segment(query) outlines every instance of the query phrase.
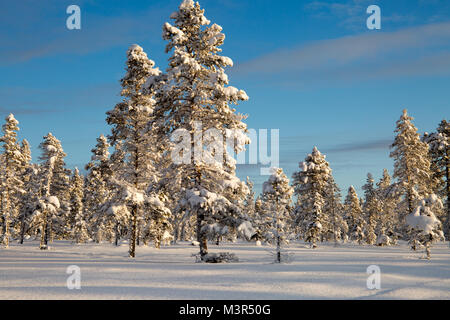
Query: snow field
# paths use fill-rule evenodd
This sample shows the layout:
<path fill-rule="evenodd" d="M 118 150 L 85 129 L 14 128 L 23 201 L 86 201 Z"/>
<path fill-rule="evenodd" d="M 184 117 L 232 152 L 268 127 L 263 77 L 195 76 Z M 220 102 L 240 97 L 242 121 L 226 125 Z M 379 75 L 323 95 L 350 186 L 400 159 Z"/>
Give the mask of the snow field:
<path fill-rule="evenodd" d="M 124 244 L 118 247 L 107 244 L 74 245 L 66 241 L 52 242 L 50 251 L 39 251 L 37 241 L 30 241 L 21 246 L 13 242 L 9 249 L 1 249 L 0 254 L 0 299 L 204 299 L 263 300 L 267 299 L 284 300 L 311 299 L 450 299 L 450 250 L 447 243 L 439 243 L 432 247 L 432 260 L 419 259 L 424 253 L 410 251 L 406 243 L 391 247 L 361 246 L 346 244 L 335 247 L 331 244 L 322 244 L 315 250 L 310 249 L 303 243 L 293 243 L 287 249 L 292 255 L 292 262 L 275 264 L 267 246 L 258 247 L 251 243 L 224 244 L 219 246 L 210 245 L 210 252 L 233 252 L 239 257 L 240 263 L 214 264 L 196 263 L 193 256 L 199 249 L 186 242 L 159 249 L 148 247 L 137 247 L 137 257 L 133 260 L 127 257 L 128 246 Z M 381 288 L 377 290 L 368 290 L 366 283 L 369 276 L 366 271 L 369 265 L 378 265 L 381 270 Z M 69 265 L 78 265 L 81 270 L 81 289 L 68 290 L 66 283 L 69 276 L 66 272 Z"/>

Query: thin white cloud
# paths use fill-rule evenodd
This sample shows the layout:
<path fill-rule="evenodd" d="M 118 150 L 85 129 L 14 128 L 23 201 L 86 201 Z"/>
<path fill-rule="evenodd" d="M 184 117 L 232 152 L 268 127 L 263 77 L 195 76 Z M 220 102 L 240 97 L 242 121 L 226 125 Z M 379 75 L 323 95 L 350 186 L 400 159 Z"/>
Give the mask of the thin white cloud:
<path fill-rule="evenodd" d="M 370 32 L 362 34 L 314 42 L 296 48 L 280 50 L 237 65 L 233 73 L 239 76 L 250 76 L 261 75 L 266 79 L 270 76 L 275 76 L 274 80 L 279 81 L 284 79 L 293 80 L 333 80 L 331 78 L 339 79 L 356 80 L 369 77 L 416 75 L 450 74 L 450 64 L 448 59 L 450 52 L 450 22 L 445 22 L 402 29 L 394 32 Z"/>
<path fill-rule="evenodd" d="M 145 40 L 154 41 L 160 40 L 163 21 L 168 20 L 171 11 L 166 5 L 149 8 L 147 7 L 137 14 L 123 13 L 111 16 L 97 14 L 81 6 L 82 22 L 81 30 L 68 31 L 65 25 L 65 20 L 68 16 L 65 11 L 64 3 L 59 4 L 53 1 L 40 5 L 30 5 L 18 4 L 4 7 L 0 4 L 0 9 L 6 10 L 7 19 L 0 21 L 0 37 L 2 41 L 2 50 L 0 50 L 0 65 L 6 65 L 59 54 L 73 54 L 82 55 L 121 45 L 126 45 Z"/>

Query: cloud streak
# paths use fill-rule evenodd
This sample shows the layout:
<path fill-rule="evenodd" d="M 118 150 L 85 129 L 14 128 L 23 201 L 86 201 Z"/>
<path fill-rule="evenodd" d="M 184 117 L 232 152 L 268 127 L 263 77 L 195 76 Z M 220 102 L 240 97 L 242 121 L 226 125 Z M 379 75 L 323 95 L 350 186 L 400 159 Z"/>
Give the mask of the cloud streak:
<path fill-rule="evenodd" d="M 126 12 L 110 16 L 106 15 L 100 15 L 88 9 L 90 4 L 88 0 L 81 3 L 82 25 L 81 30 L 68 31 L 65 25 L 65 19 L 69 16 L 64 12 L 69 2 L 47 1 L 46 5 L 39 5 L 25 1 L 12 5 L 9 1 L 7 5 L 0 5 L 0 10 L 5 17 L 0 23 L 0 37 L 2 41 L 0 53 L 0 66 L 25 62 L 33 59 L 62 54 L 71 54 L 82 55 L 121 45 L 134 43 L 137 41 L 159 39 L 161 27 L 164 19 L 168 19 L 168 9 L 161 7 L 145 8 L 138 14 L 132 14 Z"/>
<path fill-rule="evenodd" d="M 262 76 L 265 80 L 271 77 L 278 82 L 285 80 L 306 83 L 310 81 L 319 81 L 354 80 L 380 78 L 387 76 L 394 77 L 409 75 L 419 75 L 450 74 L 450 22 L 444 22 L 403 29 L 393 32 L 373 32 L 327 40 L 312 42 L 296 48 L 279 50 L 237 65 L 234 72 L 239 77 L 249 77 Z"/>
<path fill-rule="evenodd" d="M 330 148 L 324 149 L 324 153 L 333 153 L 356 152 L 362 151 L 379 150 L 388 150 L 393 141 L 392 139 L 378 139 L 380 140 L 375 140 L 359 142 L 355 142 L 344 144 L 338 145 Z"/>
<path fill-rule="evenodd" d="M 8 115 L 12 113 L 12 114 L 17 115 L 35 115 L 39 114 L 52 113 L 59 112 L 58 110 L 52 109 L 41 109 L 35 108 L 37 109 L 23 108 L 10 108 L 0 107 L 0 114 L 3 115 Z"/>

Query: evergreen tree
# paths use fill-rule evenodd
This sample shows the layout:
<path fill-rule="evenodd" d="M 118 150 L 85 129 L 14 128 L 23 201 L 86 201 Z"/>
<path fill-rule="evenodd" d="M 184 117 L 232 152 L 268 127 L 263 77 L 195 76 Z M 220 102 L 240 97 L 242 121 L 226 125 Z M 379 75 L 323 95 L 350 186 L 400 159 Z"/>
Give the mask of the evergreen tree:
<path fill-rule="evenodd" d="M 22 156 L 22 161 L 20 166 L 21 170 L 20 169 L 18 173 L 23 184 L 23 193 L 19 196 L 18 213 L 16 227 L 17 228 L 16 233 L 20 235 L 20 240 L 18 241 L 22 244 L 23 243 L 22 230 L 24 230 L 25 225 L 25 220 L 24 220 L 29 204 L 34 202 L 32 199 L 33 193 L 29 188 L 32 175 L 31 164 L 31 153 L 30 146 L 27 140 L 25 138 L 21 144 L 20 148 L 20 152 Z"/>
<path fill-rule="evenodd" d="M 57 195 L 61 193 L 64 197 L 67 192 L 62 188 L 67 187 L 65 182 L 66 178 L 66 171 L 64 167 L 65 165 L 63 160 L 66 155 L 63 150 L 60 141 L 50 133 L 44 137 L 44 141 L 39 146 L 42 152 L 40 157 L 41 163 L 40 177 L 41 181 L 41 186 L 39 204 L 32 216 L 32 220 L 40 225 L 41 240 L 39 249 L 44 250 L 48 249 L 48 243 L 51 239 L 53 226 L 59 219 L 59 210 L 61 206 Z"/>
<path fill-rule="evenodd" d="M 349 238 L 352 240 L 356 240 L 360 245 L 365 240 L 365 236 L 364 231 L 365 224 L 364 220 L 363 213 L 356 191 L 353 186 L 350 186 L 344 203 L 346 216 L 346 221 L 349 228 Z"/>
<path fill-rule="evenodd" d="M 224 71 L 225 67 L 232 66 L 232 60 L 218 54 L 225 37 L 221 32 L 222 28 L 216 24 L 209 26 L 210 21 L 206 19 L 200 5 L 191 0 L 184 0 L 177 11 L 171 15 L 175 25 L 165 23 L 163 29 L 163 38 L 168 41 L 166 52 L 173 51 L 169 61 L 169 66 L 163 79 L 154 87 L 160 87 L 156 96 L 158 101 L 155 110 L 155 117 L 158 122 L 160 141 L 166 148 L 165 156 L 171 159 L 170 163 L 163 171 L 162 184 L 177 187 L 170 192 L 176 195 L 180 207 L 184 207 L 189 216 L 196 216 L 197 222 L 196 229 L 198 241 L 200 245 L 200 255 L 203 260 L 207 254 L 207 240 L 215 230 L 236 229 L 243 220 L 237 204 L 238 199 L 242 199 L 249 190 L 235 175 L 235 159 L 228 153 L 226 140 L 233 141 L 233 152 L 242 152 L 249 141 L 245 134 L 246 126 L 241 120 L 245 117 L 237 113 L 229 104 L 248 99 L 246 93 L 228 85 L 228 78 Z M 186 161 L 179 161 L 177 149 L 181 145 L 186 146 Z M 177 133 L 183 133 L 184 141 L 172 141 Z M 155 82 L 153 78 L 148 84 L 150 89 Z"/>
<path fill-rule="evenodd" d="M 300 163 L 301 171 L 294 173 L 293 178 L 293 184 L 297 198 L 297 205 L 295 211 L 296 218 L 295 223 L 304 234 L 305 241 L 310 242 L 313 248 L 317 247 L 316 242 L 320 241 L 323 231 L 324 224 L 326 224 L 327 219 L 323 211 L 325 200 L 324 200 L 327 183 L 330 178 L 331 170 L 328 163 L 318 149 L 314 147 L 313 152 L 306 157 L 304 162 Z"/>
<path fill-rule="evenodd" d="M 23 175 L 24 187 L 25 192 L 21 198 L 22 203 L 21 210 L 19 214 L 20 226 L 20 234 L 19 243 L 23 245 L 24 239 L 27 235 L 31 235 L 32 232 L 36 232 L 39 225 L 33 224 L 31 220 L 34 212 L 38 209 L 41 189 L 41 175 L 40 171 L 41 169 L 39 164 L 30 164 L 27 168 Z"/>
<path fill-rule="evenodd" d="M 429 151 L 432 161 L 432 166 L 431 166 L 434 178 L 437 183 L 435 193 L 445 199 L 446 212 L 445 217 L 441 217 L 444 224 L 444 232 L 447 238 L 450 239 L 450 146 L 450 121 L 442 120 L 438 127 L 436 132 L 424 135 L 423 140 L 429 145 Z"/>
<path fill-rule="evenodd" d="M 414 209 L 419 203 L 421 199 L 432 193 L 433 187 L 433 180 L 430 168 L 431 164 L 428 152 L 428 147 L 426 143 L 422 142 L 416 128 L 412 122 L 413 118 L 408 115 L 406 108 L 397 123 L 395 132 L 397 133 L 395 140 L 391 147 L 393 149 L 390 155 L 394 160 L 394 173 L 393 177 L 397 179 L 397 186 L 401 195 L 403 196 L 403 200 L 400 205 L 401 217 L 403 221 L 405 216 L 412 213 Z"/>
<path fill-rule="evenodd" d="M 365 231 L 365 236 L 367 244 L 375 244 L 377 239 L 376 233 L 376 229 L 378 220 L 381 210 L 381 205 L 377 197 L 376 191 L 374 185 L 374 180 L 372 174 L 368 172 L 367 178 L 367 182 L 363 187 L 365 200 L 362 208 L 364 214 L 366 218 Z"/>
<path fill-rule="evenodd" d="M 84 182 L 84 178 L 80 174 L 76 167 L 71 180 L 70 191 L 71 196 L 70 201 L 70 205 L 71 227 L 73 235 L 72 236 L 76 243 L 82 243 L 86 242 L 89 238 L 86 220 L 84 214 L 85 212 L 83 206 Z"/>
<path fill-rule="evenodd" d="M 376 229 L 377 239 L 376 244 L 381 246 L 386 245 L 395 244 L 399 236 L 397 232 L 399 225 L 398 215 L 396 210 L 399 200 L 398 189 L 391 182 L 391 178 L 387 169 L 384 169 L 382 177 L 377 184 L 376 192 L 376 196 L 379 201 L 381 213 L 378 216 L 378 223 Z"/>
<path fill-rule="evenodd" d="M 409 243 L 414 251 L 415 250 L 420 247 L 425 247 L 426 255 L 427 260 L 431 258 L 430 248 L 432 243 L 444 239 L 443 233 L 441 229 L 441 223 L 434 213 L 436 210 L 440 210 L 444 207 L 441 201 L 436 195 L 433 194 L 427 198 L 422 200 L 414 212 L 406 217 L 406 222 L 411 229 Z"/>
<path fill-rule="evenodd" d="M 122 147 L 125 157 L 124 166 L 120 176 L 116 175 L 116 184 L 122 188 L 121 196 L 122 202 L 130 208 L 129 247 L 129 256 L 135 258 L 136 244 L 138 240 L 138 225 L 142 218 L 145 199 L 149 181 L 155 171 L 150 144 L 155 142 L 151 138 L 152 132 L 149 126 L 155 103 L 152 92 L 143 93 L 143 87 L 149 77 L 160 75 L 160 70 L 154 67 L 154 62 L 149 59 L 141 47 L 137 45 L 132 45 L 127 52 L 126 73 L 125 77 L 121 79 L 123 101 L 117 104 L 113 110 L 107 112 L 107 123 L 113 126 L 109 139 L 112 146 L 116 145 L 118 141 L 123 141 Z"/>
<path fill-rule="evenodd" d="M 337 245 L 339 240 L 347 240 L 348 227 L 346 222 L 344 218 L 344 208 L 341 202 L 341 195 L 340 190 L 335 181 L 331 173 L 325 189 L 325 201 L 323 210 L 325 215 L 328 219 L 328 231 L 332 234 L 335 245 Z"/>
<path fill-rule="evenodd" d="M 23 182 L 20 175 L 24 168 L 23 167 L 25 159 L 20 146 L 17 141 L 18 122 L 11 113 L 5 118 L 6 122 L 2 127 L 3 136 L 0 138 L 0 142 L 4 144 L 2 146 L 3 152 L 2 156 L 1 179 L 0 189 L 1 195 L 3 230 L 2 242 L 5 247 L 8 247 L 11 235 L 12 221 L 16 218 L 16 214 L 18 210 L 18 200 L 23 191 Z"/>
<path fill-rule="evenodd" d="M 264 231 L 262 235 L 265 241 L 276 245 L 276 262 L 282 262 L 282 251 L 281 253 L 282 244 L 288 241 L 290 224 L 292 223 L 290 213 L 292 208 L 291 199 L 293 193 L 293 189 L 289 184 L 289 180 L 286 176 L 281 168 L 272 168 L 272 174 L 267 181 L 263 182 L 263 186 L 261 198 L 263 210 L 263 229 Z"/>
<path fill-rule="evenodd" d="M 97 140 L 96 146 L 91 151 L 92 155 L 91 160 L 85 167 L 87 172 L 85 181 L 83 207 L 84 207 L 84 214 L 89 226 L 90 235 L 97 243 L 101 242 L 104 236 L 108 234 L 110 239 L 115 236 L 116 224 L 110 221 L 104 210 L 103 205 L 108 202 L 115 191 L 110 181 L 113 173 L 110 157 L 109 148 L 110 146 L 105 136 L 102 134 Z M 115 228 L 112 230 L 108 230 L 108 227 Z M 123 166 L 121 162 L 119 167 Z"/>

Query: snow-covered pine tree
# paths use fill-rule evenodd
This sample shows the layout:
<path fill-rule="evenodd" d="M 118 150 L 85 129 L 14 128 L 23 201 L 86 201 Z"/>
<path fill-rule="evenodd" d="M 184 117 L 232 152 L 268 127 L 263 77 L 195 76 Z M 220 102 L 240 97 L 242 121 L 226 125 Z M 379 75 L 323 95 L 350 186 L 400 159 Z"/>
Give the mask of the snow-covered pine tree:
<path fill-rule="evenodd" d="M 27 168 L 23 175 L 24 187 L 25 192 L 22 196 L 21 200 L 23 204 L 19 213 L 20 229 L 20 234 L 19 243 L 22 244 L 27 234 L 31 236 L 31 232 L 37 233 L 39 225 L 31 224 L 31 218 L 35 210 L 39 207 L 39 203 L 41 187 L 41 176 L 40 171 L 41 169 L 39 164 L 30 164 Z"/>
<path fill-rule="evenodd" d="M 83 207 L 84 185 L 84 178 L 79 172 L 78 168 L 75 168 L 74 172 L 71 179 L 70 186 L 70 195 L 71 193 L 70 202 L 70 225 L 72 232 L 72 239 L 77 243 L 83 243 L 90 239 L 89 238 L 87 227 L 87 223 L 84 214 L 85 212 Z"/>
<path fill-rule="evenodd" d="M 376 230 L 377 238 L 376 244 L 380 246 L 387 245 L 396 244 L 399 234 L 396 232 L 399 227 L 399 221 L 396 209 L 400 200 L 399 199 L 398 189 L 392 184 L 390 175 L 387 169 L 383 169 L 383 174 L 377 185 L 376 192 L 376 196 L 379 201 L 381 208 L 378 218 L 378 222 Z"/>
<path fill-rule="evenodd" d="M 411 229 L 409 243 L 414 251 L 419 247 L 425 247 L 426 255 L 427 260 L 431 258 L 430 248 L 432 243 L 444 239 L 444 235 L 441 229 L 441 223 L 434 213 L 437 210 L 441 210 L 443 207 L 442 201 L 434 194 L 422 200 L 419 205 L 414 211 L 414 212 L 406 216 L 406 222 Z"/>
<path fill-rule="evenodd" d="M 431 194 L 434 186 L 432 173 L 430 168 L 431 164 L 430 158 L 428 152 L 428 145 L 421 141 L 417 129 L 412 122 L 413 118 L 408 115 L 405 108 L 402 115 L 396 124 L 396 136 L 393 144 L 391 145 L 392 151 L 390 155 L 394 160 L 394 173 L 393 177 L 397 179 L 397 184 L 403 199 L 400 204 L 401 222 L 404 225 L 404 218 L 407 214 L 411 214 L 418 205 L 421 200 Z"/>
<path fill-rule="evenodd" d="M 63 160 L 66 155 L 63 151 L 60 141 L 53 136 L 51 132 L 44 136 L 44 140 L 39 146 L 42 152 L 39 158 L 41 162 L 41 168 L 40 172 L 41 186 L 39 204 L 37 208 L 34 212 L 31 218 L 33 222 L 40 225 L 41 240 L 39 249 L 44 250 L 48 249 L 48 243 L 51 238 L 53 223 L 59 219 L 58 212 L 60 208 L 60 202 L 56 194 L 65 194 L 62 189 L 65 185 L 66 171 L 64 167 L 65 165 Z"/>
<path fill-rule="evenodd" d="M 349 238 L 352 240 L 356 240 L 361 245 L 365 239 L 364 229 L 365 223 L 363 213 L 357 193 L 353 186 L 350 186 L 344 204 L 346 221 L 349 228 Z"/>
<path fill-rule="evenodd" d="M 257 214 L 255 208 L 255 193 L 253 189 L 254 185 L 254 184 L 247 175 L 246 180 L 246 184 L 249 191 L 245 198 L 242 202 L 241 205 L 242 206 L 241 210 L 243 213 L 247 218 L 247 219 L 255 229 L 255 233 L 256 232 L 257 218 Z M 242 235 L 244 239 L 249 240 L 245 235 Z M 256 236 L 256 234 L 253 235 Z"/>
<path fill-rule="evenodd" d="M 254 184 L 247 175 L 246 180 L 246 184 L 249 191 L 243 203 L 244 207 L 244 209 L 243 209 L 250 218 L 250 219 L 254 216 L 255 212 L 255 193 L 253 189 L 254 185 Z"/>
<path fill-rule="evenodd" d="M 253 237 L 254 240 L 259 241 L 264 239 L 263 235 L 265 234 L 267 228 L 266 225 L 270 227 L 270 223 L 266 224 L 264 220 L 265 214 L 263 203 L 262 198 L 261 200 L 261 195 L 258 195 L 255 200 L 255 206 L 254 204 L 255 211 L 254 216 L 252 220 L 252 224 L 255 229 L 255 233 Z"/>
<path fill-rule="evenodd" d="M 229 105 L 249 98 L 245 92 L 228 85 L 228 78 L 223 69 L 233 64 L 231 59 L 218 54 L 225 37 L 220 26 L 216 24 L 206 27 L 211 23 L 205 17 L 200 5 L 191 0 L 184 0 L 177 11 L 171 15 L 175 25 L 165 23 L 163 29 L 163 38 L 169 42 L 166 48 L 166 52 L 172 51 L 164 83 L 158 94 L 158 102 L 155 108 L 155 117 L 160 120 L 159 125 L 161 135 L 159 141 L 165 144 L 168 156 L 172 158 L 172 164 L 164 170 L 163 184 L 179 186 L 179 202 L 186 206 L 188 215 L 197 217 L 197 238 L 200 245 L 200 255 L 203 259 L 207 254 L 207 245 L 208 231 L 224 227 L 235 228 L 240 221 L 240 213 L 235 204 L 236 199 L 245 197 L 249 189 L 235 175 L 235 161 L 228 151 L 224 139 L 234 140 L 233 152 L 242 152 L 249 140 L 245 134 L 246 126 L 242 121 L 245 116 L 235 113 L 235 109 Z M 190 142 L 184 141 L 189 150 L 188 160 L 183 163 L 174 160 L 171 155 L 175 148 L 175 142 L 171 140 L 174 131 L 187 133 Z M 209 157 L 205 155 L 205 145 L 209 140 L 214 140 L 215 150 L 209 150 Z"/>
<path fill-rule="evenodd" d="M 325 190 L 325 199 L 323 211 L 325 215 L 328 219 L 328 228 L 332 235 L 336 246 L 340 240 L 347 241 L 348 226 L 344 218 L 344 207 L 341 201 L 341 192 L 332 175 L 330 174 Z"/>
<path fill-rule="evenodd" d="M 365 238 L 367 243 L 372 245 L 376 243 L 377 238 L 376 233 L 376 229 L 380 213 L 382 209 L 380 202 L 377 197 L 377 195 L 374 184 L 374 180 L 372 174 L 368 172 L 366 184 L 362 186 L 362 190 L 364 190 L 364 201 L 362 207 L 366 222 L 365 225 Z"/>
<path fill-rule="evenodd" d="M 27 208 L 29 204 L 30 198 L 29 190 L 27 190 L 30 183 L 31 175 L 31 153 L 30 146 L 27 140 L 23 138 L 20 148 L 20 152 L 22 156 L 22 160 L 18 174 L 23 184 L 23 192 L 18 198 L 18 213 L 16 227 L 16 232 L 20 237 L 19 243 L 23 243 L 22 235 L 22 231 L 24 226 L 24 217 L 23 213 L 27 211 Z"/>
<path fill-rule="evenodd" d="M 137 45 L 132 45 L 127 52 L 126 75 L 121 80 L 123 101 L 115 106 L 113 110 L 107 112 L 107 123 L 113 126 L 111 135 L 108 137 L 112 146 L 116 145 L 118 141 L 123 141 L 122 147 L 125 154 L 124 168 L 121 176 L 116 176 L 116 184 L 122 188 L 123 203 L 129 206 L 131 215 L 129 233 L 129 256 L 134 259 L 138 237 L 139 224 L 143 214 L 142 208 L 146 199 L 146 192 L 151 176 L 155 174 L 155 170 L 150 147 L 157 140 L 151 139 L 153 135 L 149 126 L 155 103 L 152 92 L 143 93 L 143 87 L 149 77 L 157 76 L 161 73 L 158 68 L 154 68 L 154 62 L 149 59 L 141 47 Z"/>
<path fill-rule="evenodd" d="M 112 184 L 109 181 L 113 174 L 112 165 L 114 158 L 110 162 L 109 144 L 103 133 L 96 141 L 98 142 L 91 151 L 92 155 L 91 160 L 85 167 L 87 172 L 85 181 L 83 207 L 84 207 L 84 215 L 89 227 L 90 237 L 98 243 L 103 240 L 104 235 L 109 234 L 111 239 L 111 234 L 114 234 L 117 229 L 115 221 L 110 222 L 109 218 L 104 210 L 103 205 L 108 202 L 115 191 Z M 117 148 L 118 152 L 122 152 L 121 148 Z M 117 167 L 123 167 L 122 162 Z M 114 169 L 119 170 L 119 168 Z"/>
<path fill-rule="evenodd" d="M 430 134 L 425 133 L 422 140 L 428 143 L 430 156 L 431 156 L 432 164 L 431 168 L 436 182 L 436 189 L 435 193 L 445 199 L 446 214 L 441 219 L 443 223 L 444 233 L 449 241 L 450 239 L 450 122 L 444 119 L 440 123 L 437 129 L 437 131 Z"/>
<path fill-rule="evenodd" d="M 291 219 L 292 201 L 293 188 L 289 184 L 289 180 L 281 168 L 272 168 L 272 173 L 268 180 L 263 183 L 261 198 L 263 210 L 262 220 L 263 222 L 263 231 L 262 236 L 265 241 L 276 245 L 276 261 L 280 263 L 282 260 L 282 246 L 289 238 L 290 227 L 292 223 Z"/>
<path fill-rule="evenodd" d="M 59 202 L 59 206 L 49 221 L 49 240 L 52 242 L 55 236 L 61 239 L 66 238 L 70 238 L 71 232 L 68 222 L 70 219 L 70 184 L 71 170 L 67 168 L 64 159 L 67 156 L 62 147 L 61 142 L 50 133 L 44 139 L 43 143 L 45 150 L 40 146 L 40 147 L 43 152 L 40 160 L 47 164 L 48 159 L 47 148 L 56 148 L 56 157 L 53 164 L 50 188 L 50 195 L 56 197 Z M 47 174 L 44 169 L 43 173 Z"/>
<path fill-rule="evenodd" d="M 23 171 L 24 157 L 21 152 L 21 148 L 17 141 L 18 121 L 14 118 L 13 114 L 9 114 L 6 118 L 6 122 L 2 127 L 3 136 L 0 139 L 3 151 L 2 158 L 2 176 L 0 180 L 0 188 L 2 203 L 2 221 L 3 223 L 2 242 L 5 247 L 8 247 L 11 235 L 11 222 L 15 219 L 18 208 L 18 201 L 23 193 L 23 182 L 21 179 L 21 172 Z"/>
<path fill-rule="evenodd" d="M 310 242 L 312 249 L 317 247 L 317 241 L 321 240 L 323 229 L 327 219 L 323 211 L 324 199 L 327 183 L 331 174 L 331 170 L 328 163 L 325 159 L 325 155 L 322 155 L 318 149 L 314 147 L 312 153 L 307 156 L 304 161 L 299 164 L 301 171 L 293 173 L 293 185 L 297 199 L 297 205 L 295 209 L 295 223 L 303 234 L 303 237 L 306 242 Z"/>

